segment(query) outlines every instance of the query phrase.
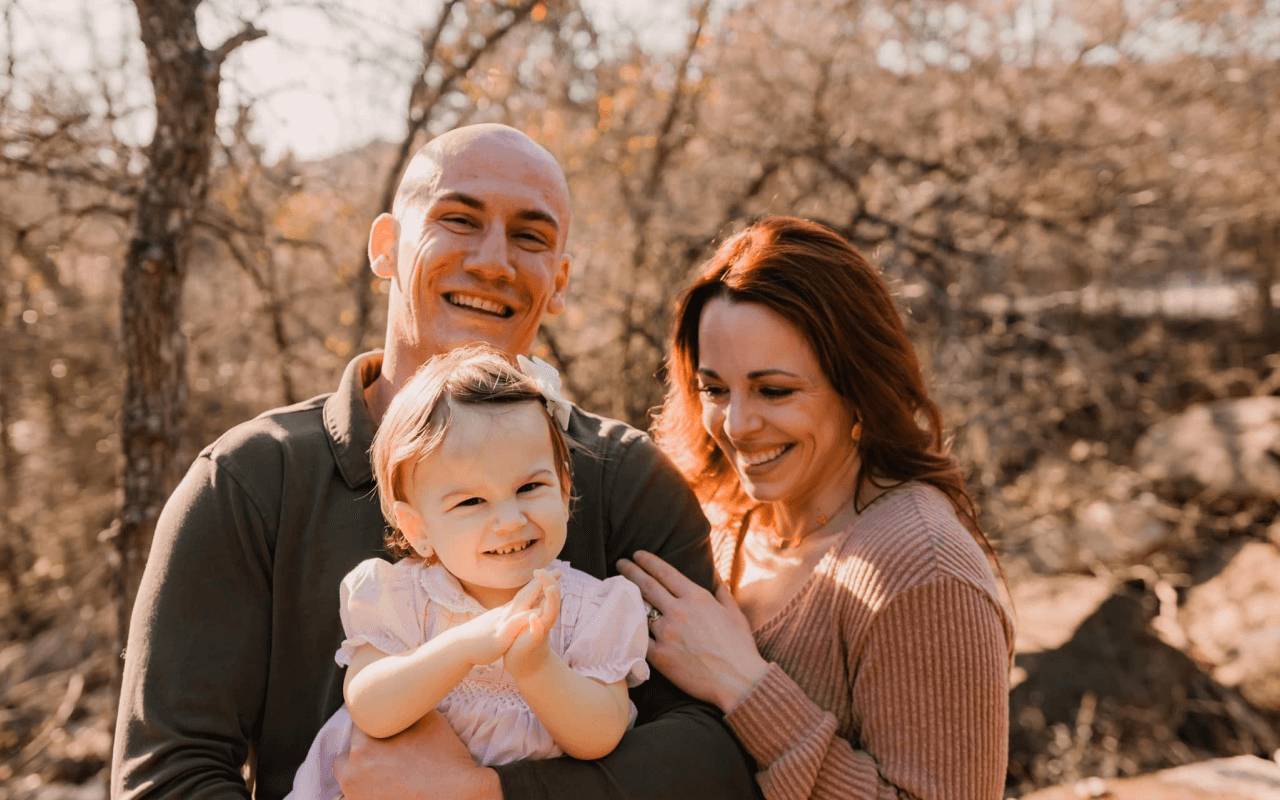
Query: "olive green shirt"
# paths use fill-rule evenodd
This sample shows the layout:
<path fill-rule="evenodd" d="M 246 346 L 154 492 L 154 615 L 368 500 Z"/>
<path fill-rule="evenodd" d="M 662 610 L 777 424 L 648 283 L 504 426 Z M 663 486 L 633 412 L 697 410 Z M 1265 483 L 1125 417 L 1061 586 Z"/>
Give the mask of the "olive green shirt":
<path fill-rule="evenodd" d="M 337 592 L 342 576 L 364 559 L 382 555 L 384 528 L 368 454 L 375 428 L 362 391 L 379 374 L 381 354 L 362 355 L 349 364 L 335 393 L 266 413 L 229 431 L 200 454 L 162 512 L 132 617 L 112 764 L 112 798 L 249 798 L 242 767 L 256 760 L 254 797 L 270 800 L 286 795 L 317 731 L 342 702 L 343 671 L 333 659 L 343 637 Z M 614 561 L 641 548 L 657 553 L 702 585 L 710 586 L 713 570 L 705 520 L 688 486 L 647 436 L 629 426 L 574 409 L 570 422 L 574 499 L 566 543 L 560 557 L 599 579 L 614 575 Z M 631 692 L 640 717 L 613 753 L 595 763 L 563 758 L 498 766 L 506 800 L 529 798 L 757 798 L 752 765 L 714 708 L 688 698 L 655 671 L 651 679 Z"/>

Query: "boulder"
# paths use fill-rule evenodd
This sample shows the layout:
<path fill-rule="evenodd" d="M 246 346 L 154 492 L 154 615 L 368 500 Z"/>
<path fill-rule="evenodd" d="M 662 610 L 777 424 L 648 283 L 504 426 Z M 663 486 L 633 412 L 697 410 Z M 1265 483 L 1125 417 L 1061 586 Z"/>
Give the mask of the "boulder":
<path fill-rule="evenodd" d="M 1069 572 L 1091 572 L 1096 564 L 1104 564 L 1111 567 L 1122 567 L 1140 563 L 1168 542 L 1175 529 L 1158 514 L 1159 506 L 1154 495 L 1146 493 L 1139 498 L 1130 500 L 1095 500 L 1083 503 L 1072 515 L 1074 520 L 1065 521 L 1058 515 L 1050 514 L 1033 520 L 1022 534 L 1024 557 L 1034 571 L 1044 574 L 1057 574 Z"/>
<path fill-rule="evenodd" d="M 1126 565 L 1140 562 L 1167 542 L 1173 527 L 1155 514 L 1156 498 L 1148 492 L 1137 500 L 1115 501 L 1100 500 L 1089 503 L 1077 512 L 1073 535 L 1078 558 L 1086 563 L 1096 561 L 1111 565 Z"/>
<path fill-rule="evenodd" d="M 1135 467 L 1147 478 L 1177 499 L 1203 494 L 1244 499 L 1269 498 L 1280 499 L 1280 397 L 1262 396 L 1194 405 L 1181 414 L 1151 426 L 1137 442 L 1134 452 Z"/>
<path fill-rule="evenodd" d="M 1015 650 L 1019 653 L 1033 653 L 1056 649 L 1069 641 L 1081 623 L 1096 611 L 1101 604 L 1113 593 L 1113 583 L 1110 579 L 1080 575 L 1031 576 L 1014 584 L 1011 591 L 1017 621 Z"/>
<path fill-rule="evenodd" d="M 1196 661 L 1158 636 L 1152 626 L 1163 603 L 1140 579 L 1123 583 L 1080 624 L 1067 642 L 1049 651 L 1017 654 L 1016 662 L 1026 677 L 1011 690 L 1009 784 L 1021 791 L 1073 783 L 1086 776 L 1131 777 L 1220 756 L 1272 754 L 1280 745 L 1279 718 L 1253 706 L 1235 690 L 1214 680 Z"/>
<path fill-rule="evenodd" d="M 1094 778 L 1038 791 L 1022 796 L 1021 800 L 1085 800 L 1092 798 L 1111 800 L 1274 800 L 1280 796 L 1280 763 L 1255 756 L 1246 755 L 1210 760 L 1169 769 L 1134 778 L 1106 780 Z"/>
<path fill-rule="evenodd" d="M 1189 590 L 1180 614 L 1182 623 L 1197 658 L 1210 664 L 1213 677 L 1222 684 L 1236 688 L 1254 705 L 1272 712 L 1280 712 L 1280 548 L 1268 542 L 1249 541 L 1234 545 L 1225 556 L 1226 564 L 1217 575 Z"/>

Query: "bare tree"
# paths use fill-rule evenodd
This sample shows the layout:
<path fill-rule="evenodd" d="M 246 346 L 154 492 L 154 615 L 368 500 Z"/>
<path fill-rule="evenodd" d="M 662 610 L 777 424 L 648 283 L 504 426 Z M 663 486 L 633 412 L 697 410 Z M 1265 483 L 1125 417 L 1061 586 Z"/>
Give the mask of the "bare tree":
<path fill-rule="evenodd" d="M 121 431 L 123 496 L 116 546 L 121 559 L 118 574 L 118 638 L 122 644 L 127 637 L 128 617 L 159 512 L 170 487 L 170 461 L 178 440 L 185 389 L 184 371 L 185 341 L 180 329 L 182 288 L 192 227 L 205 199 L 219 97 L 220 68 L 228 56 L 240 45 L 266 35 L 250 24 L 215 50 L 205 49 L 198 40 L 196 12 L 201 0 L 135 0 L 155 97 L 156 122 L 134 220 L 122 278 L 121 326 L 126 374 Z"/>

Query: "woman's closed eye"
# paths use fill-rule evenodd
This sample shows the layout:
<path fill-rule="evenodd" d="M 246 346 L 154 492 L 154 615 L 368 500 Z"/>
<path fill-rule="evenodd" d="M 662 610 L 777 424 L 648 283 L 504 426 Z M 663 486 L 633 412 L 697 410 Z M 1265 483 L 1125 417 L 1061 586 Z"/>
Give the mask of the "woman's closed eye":
<path fill-rule="evenodd" d="M 791 396 L 797 390 L 791 387 L 775 386 L 764 386 L 759 389 L 760 394 L 764 397 L 770 399 L 780 399 Z"/>
<path fill-rule="evenodd" d="M 705 384 L 700 384 L 698 387 L 698 392 L 708 399 L 715 400 L 724 397 L 727 393 L 727 389 L 721 386 Z"/>

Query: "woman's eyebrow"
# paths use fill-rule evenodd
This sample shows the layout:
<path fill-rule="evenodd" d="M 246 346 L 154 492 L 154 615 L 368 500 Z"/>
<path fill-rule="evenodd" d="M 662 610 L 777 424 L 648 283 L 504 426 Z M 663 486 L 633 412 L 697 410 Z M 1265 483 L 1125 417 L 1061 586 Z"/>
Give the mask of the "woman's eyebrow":
<path fill-rule="evenodd" d="M 766 369 L 749 372 L 747 376 L 748 380 L 756 380 L 764 377 L 779 376 L 779 375 L 803 380 L 802 376 L 780 369 Z M 699 375 L 716 380 L 722 380 L 718 374 L 709 368 L 701 367 L 697 371 Z"/>

